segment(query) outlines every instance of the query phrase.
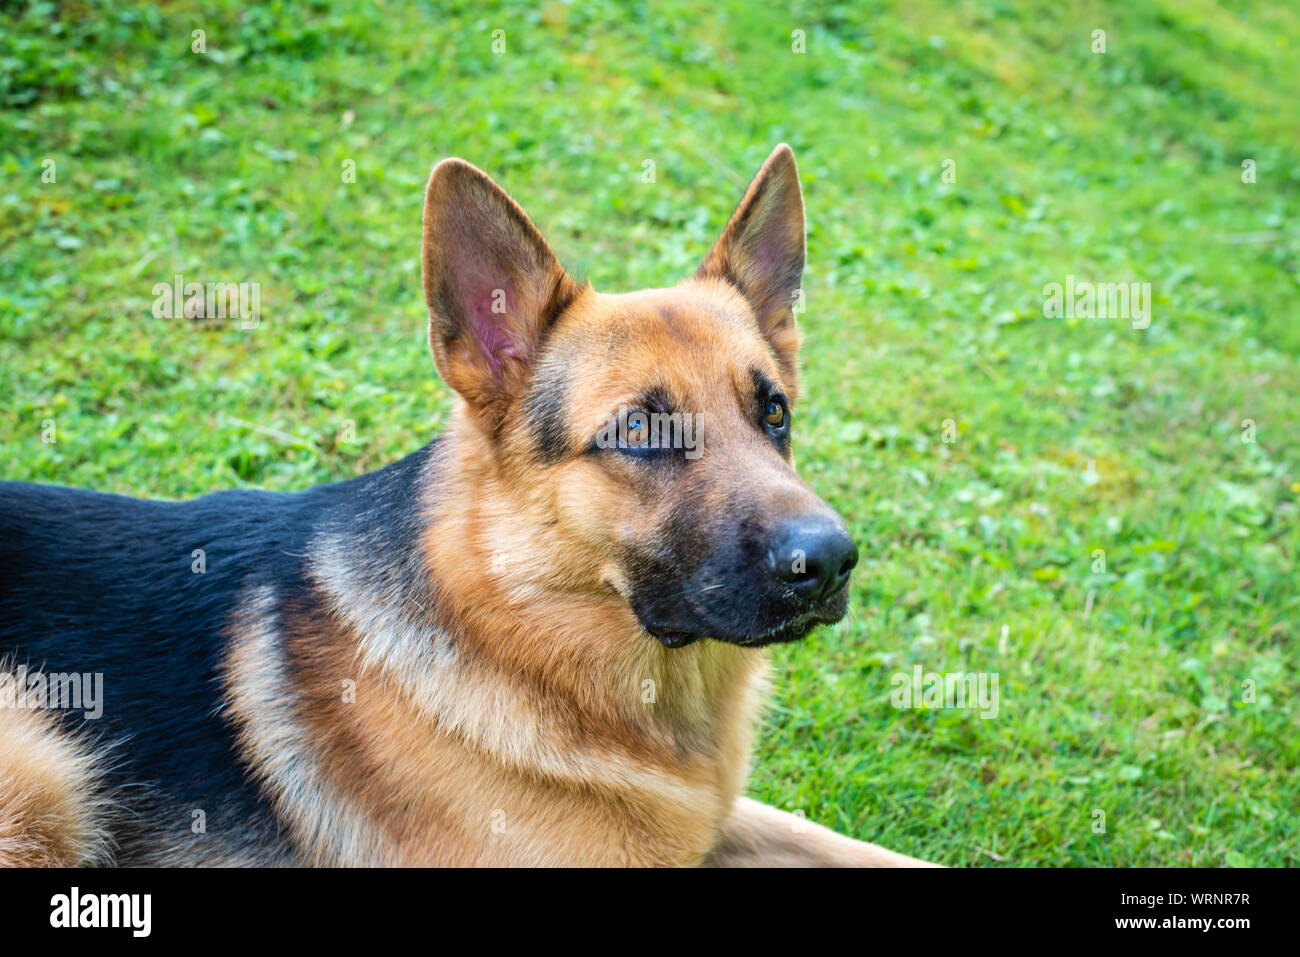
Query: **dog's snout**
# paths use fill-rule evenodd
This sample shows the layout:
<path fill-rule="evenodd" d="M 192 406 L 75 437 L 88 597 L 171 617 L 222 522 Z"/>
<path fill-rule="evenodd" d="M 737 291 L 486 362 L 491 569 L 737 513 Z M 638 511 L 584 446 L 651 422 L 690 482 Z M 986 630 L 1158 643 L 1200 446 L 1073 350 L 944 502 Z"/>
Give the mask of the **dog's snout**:
<path fill-rule="evenodd" d="M 834 594 L 845 586 L 858 559 L 858 548 L 839 522 L 828 516 L 814 514 L 786 520 L 778 529 L 769 555 L 773 571 L 783 581 L 789 584 L 800 597 L 808 601 L 815 601 Z"/>

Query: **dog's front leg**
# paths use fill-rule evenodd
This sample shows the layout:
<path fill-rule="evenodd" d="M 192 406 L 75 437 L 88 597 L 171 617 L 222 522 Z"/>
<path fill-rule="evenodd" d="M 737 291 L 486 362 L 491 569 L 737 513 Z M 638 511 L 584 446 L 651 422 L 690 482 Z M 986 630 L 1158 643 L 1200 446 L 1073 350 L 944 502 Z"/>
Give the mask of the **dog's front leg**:
<path fill-rule="evenodd" d="M 704 865 L 715 867 L 922 867 L 937 866 L 871 844 L 853 840 L 794 814 L 742 797 L 737 801 Z"/>

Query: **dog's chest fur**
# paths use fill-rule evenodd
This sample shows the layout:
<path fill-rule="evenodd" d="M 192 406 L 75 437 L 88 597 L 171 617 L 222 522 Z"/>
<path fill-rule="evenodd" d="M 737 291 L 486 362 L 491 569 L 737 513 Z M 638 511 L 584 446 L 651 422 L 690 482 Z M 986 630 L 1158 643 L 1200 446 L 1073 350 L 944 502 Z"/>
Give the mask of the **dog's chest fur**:
<path fill-rule="evenodd" d="M 765 667 L 764 653 L 710 642 L 670 651 L 640 632 L 631 616 L 611 614 L 614 603 L 492 583 L 490 544 L 499 540 L 480 508 L 447 506 L 456 490 L 443 488 L 441 514 L 458 517 L 380 534 L 363 521 L 325 527 L 312 541 L 299 584 L 253 584 L 242 593 L 230 626 L 224 664 L 226 703 L 242 752 L 304 862 L 320 864 L 552 865 L 694 865 L 706 854 L 744 781 Z M 433 459 L 421 469 L 423 490 L 438 485 Z"/>
<path fill-rule="evenodd" d="M 328 615 L 287 611 L 268 587 L 244 597 L 227 667 L 228 703 L 246 759 L 265 787 L 304 862 L 316 864 L 411 865 L 662 865 L 698 863 L 706 854 L 744 781 L 763 668 L 760 654 L 708 643 L 670 654 L 638 637 L 648 653 L 612 665 L 622 674 L 574 665 L 573 681 L 588 683 L 580 698 L 560 683 L 538 684 L 534 676 L 509 674 L 479 650 L 465 650 L 450 636 L 418 629 L 357 631 Z M 524 640 L 507 632 L 499 640 Z"/>

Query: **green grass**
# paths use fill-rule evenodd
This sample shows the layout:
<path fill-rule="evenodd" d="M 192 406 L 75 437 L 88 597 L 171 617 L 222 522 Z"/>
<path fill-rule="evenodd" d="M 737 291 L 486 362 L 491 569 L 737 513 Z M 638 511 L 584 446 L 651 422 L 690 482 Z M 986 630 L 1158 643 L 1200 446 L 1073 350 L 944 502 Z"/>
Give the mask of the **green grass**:
<path fill-rule="evenodd" d="M 848 518 L 863 551 L 849 620 L 775 656 L 778 693 L 757 753 L 751 794 L 891 848 L 958 865 L 1300 865 L 1300 764 L 1299 409 L 1300 11 L 1294 4 L 1184 0 L 1089 3 L 797 2 L 789 8 L 734 1 L 714 4 L 444 4 L 304 3 L 42 4 L 0 15 L 0 417 L 3 476 L 168 498 L 237 485 L 290 490 L 367 471 L 423 445 L 443 424 L 450 402 L 427 353 L 417 259 L 423 182 L 433 161 L 458 154 L 488 170 L 519 197 L 572 271 L 607 291 L 673 283 L 695 266 L 769 148 L 786 139 L 800 159 L 809 223 L 804 401 L 797 440 L 802 473 Z M 178 273 L 199 281 L 260 281 L 262 326 L 153 318 L 152 286 Z M 891 675 L 912 667 L 1000 674 L 1000 715 L 890 707 Z M 1151 328 L 1121 320 L 1044 318 L 1043 285 L 1066 278 L 1152 283 Z M 191 30 L 206 30 L 207 54 L 191 53 Z M 1107 30 L 1107 53 L 1090 52 L 1093 29 Z M 806 31 L 807 54 L 790 52 L 794 29 Z M 506 53 L 492 54 L 492 30 L 505 30 Z M 644 159 L 656 162 L 656 183 L 640 182 Z M 1242 183 L 1244 159 L 1255 160 L 1257 183 Z M 40 441 L 52 418 L 58 443 Z"/>

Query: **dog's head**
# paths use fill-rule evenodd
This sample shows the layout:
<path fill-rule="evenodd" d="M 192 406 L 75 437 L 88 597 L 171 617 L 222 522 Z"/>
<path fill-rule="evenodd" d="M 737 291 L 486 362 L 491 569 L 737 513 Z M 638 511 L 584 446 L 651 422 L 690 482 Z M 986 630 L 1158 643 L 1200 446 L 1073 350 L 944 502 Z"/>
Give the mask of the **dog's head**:
<path fill-rule="evenodd" d="M 498 478 L 519 503 L 519 522 L 534 524 L 537 538 L 566 553 L 538 555 L 569 588 L 626 601 L 644 630 L 671 648 L 708 638 L 751 647 L 803 638 L 815 625 L 837 621 L 846 612 L 848 579 L 858 553 L 839 516 L 795 474 L 792 449 L 798 339 L 794 314 L 805 257 L 803 204 L 793 153 L 783 144 L 769 156 L 696 275 L 673 288 L 605 296 L 569 278 L 524 212 L 487 175 L 461 160 L 445 160 L 432 171 L 424 212 L 423 283 L 430 314 L 430 341 L 439 372 L 464 401 L 462 421 L 488 451 Z"/>

